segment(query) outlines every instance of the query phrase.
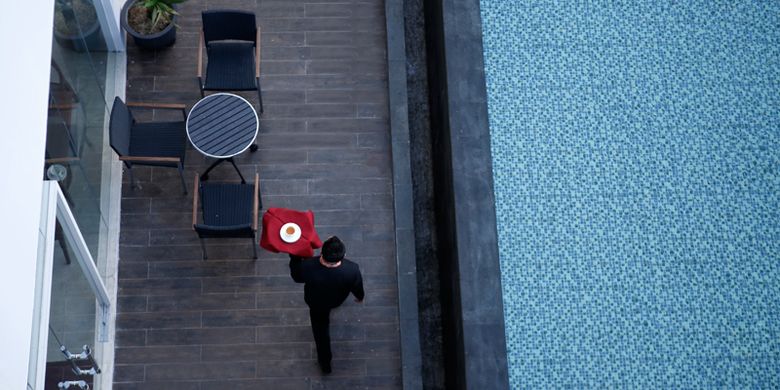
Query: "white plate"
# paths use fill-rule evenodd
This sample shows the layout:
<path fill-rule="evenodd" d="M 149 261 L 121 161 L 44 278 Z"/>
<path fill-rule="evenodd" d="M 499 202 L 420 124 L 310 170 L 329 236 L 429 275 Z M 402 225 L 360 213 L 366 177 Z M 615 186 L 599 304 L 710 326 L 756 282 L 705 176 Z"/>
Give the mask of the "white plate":
<path fill-rule="evenodd" d="M 301 236 L 301 230 L 298 224 L 292 223 L 286 223 L 281 227 L 280 232 L 280 236 L 282 240 L 288 243 L 293 243 L 299 240 Z M 286 231 L 288 227 L 294 228 L 294 233 L 288 235 Z"/>

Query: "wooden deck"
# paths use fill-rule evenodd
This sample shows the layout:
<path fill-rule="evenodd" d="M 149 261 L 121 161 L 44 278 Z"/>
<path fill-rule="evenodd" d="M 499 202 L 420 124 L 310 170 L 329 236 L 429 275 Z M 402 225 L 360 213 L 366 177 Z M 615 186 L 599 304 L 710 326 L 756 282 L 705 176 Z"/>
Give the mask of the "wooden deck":
<path fill-rule="evenodd" d="M 387 99 L 387 75 L 384 4 L 382 0 L 293 0 L 219 1 L 191 0 L 181 5 L 177 44 L 158 53 L 141 51 L 128 41 L 127 100 L 184 103 L 190 108 L 200 97 L 196 79 L 198 33 L 201 9 L 241 9 L 255 12 L 262 31 L 262 79 L 265 114 L 260 118 L 259 151 L 240 155 L 236 160 L 246 178 L 259 172 L 263 206 L 314 210 L 319 236 L 339 235 L 347 244 L 347 257 L 361 265 L 367 296 L 362 306 L 350 300 L 332 314 L 333 375 L 320 375 L 302 287 L 290 279 L 286 256 L 262 252 L 255 262 L 249 240 L 213 240 L 208 243 L 209 260 L 203 262 L 196 234 L 191 229 L 192 180 L 212 162 L 189 146 L 185 168 L 190 195 L 182 196 L 177 170 L 164 168 L 134 168 L 139 187 L 131 189 L 125 172 L 122 205 L 115 389 L 163 389 L 167 390 L 401 388 L 397 285 L 394 251 L 393 205 Z M 228 163 L 211 172 L 210 181 L 239 180 Z M 137 114 L 138 120 L 163 120 L 174 114 L 160 111 Z M 240 93 L 257 106 L 256 92 Z"/>

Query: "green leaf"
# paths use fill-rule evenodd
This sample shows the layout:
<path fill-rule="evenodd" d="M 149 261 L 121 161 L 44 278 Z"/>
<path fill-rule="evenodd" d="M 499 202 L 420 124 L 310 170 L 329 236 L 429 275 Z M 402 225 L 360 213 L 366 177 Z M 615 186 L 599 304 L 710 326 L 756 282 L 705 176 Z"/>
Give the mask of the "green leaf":
<path fill-rule="evenodd" d="M 166 4 L 162 3 L 160 3 L 159 5 L 158 3 L 158 8 L 161 15 L 170 16 L 174 13 L 174 11 L 171 7 Z"/>
<path fill-rule="evenodd" d="M 156 26 L 160 19 L 161 15 L 159 8 L 154 8 L 152 11 L 152 22 L 153 26 Z"/>

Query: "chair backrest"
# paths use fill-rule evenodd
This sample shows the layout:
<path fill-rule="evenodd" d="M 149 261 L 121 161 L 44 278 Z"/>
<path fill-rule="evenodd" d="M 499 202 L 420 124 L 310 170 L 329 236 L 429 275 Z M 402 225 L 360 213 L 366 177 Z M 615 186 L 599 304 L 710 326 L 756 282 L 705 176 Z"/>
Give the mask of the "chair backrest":
<path fill-rule="evenodd" d="M 131 128 L 135 121 L 129 109 L 119 97 L 115 97 L 111 113 L 109 126 L 110 140 L 110 145 L 119 156 L 125 156 L 129 155 L 129 151 Z"/>
<path fill-rule="evenodd" d="M 215 226 L 199 224 L 195 224 L 193 227 L 200 238 L 254 238 L 254 231 L 251 224 L 247 224 L 231 226 Z"/>
<path fill-rule="evenodd" d="M 256 27 L 255 14 L 250 12 L 227 10 L 202 11 L 202 19 L 205 43 L 208 45 L 211 41 L 230 40 L 238 40 L 255 42 L 256 36 Z"/>

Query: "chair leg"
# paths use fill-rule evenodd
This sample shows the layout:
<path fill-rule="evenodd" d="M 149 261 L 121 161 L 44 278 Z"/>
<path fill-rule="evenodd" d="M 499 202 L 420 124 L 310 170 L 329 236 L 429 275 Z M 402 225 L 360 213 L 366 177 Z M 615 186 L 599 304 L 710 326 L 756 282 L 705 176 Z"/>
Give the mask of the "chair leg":
<path fill-rule="evenodd" d="M 203 87 L 202 77 L 198 77 L 198 84 L 201 96 L 201 98 L 205 97 Z"/>
<path fill-rule="evenodd" d="M 56 225 L 55 232 L 55 238 L 59 243 L 64 256 L 65 262 L 66 265 L 70 265 L 72 262 L 66 245 L 63 231 L 61 225 Z"/>
<path fill-rule="evenodd" d="M 202 250 L 202 258 L 203 260 L 207 260 L 207 254 L 204 240 L 202 239 L 204 238 L 199 238 Z"/>
<path fill-rule="evenodd" d="M 70 265 L 72 262 L 66 246 L 64 242 L 61 239 L 60 241 L 60 245 L 63 252 L 64 257 L 66 266 L 67 265 Z"/>
<path fill-rule="evenodd" d="M 257 252 L 257 244 L 256 233 L 253 233 L 252 241 L 253 243 L 253 259 L 255 259 L 255 261 L 258 257 Z"/>
<path fill-rule="evenodd" d="M 264 111 L 263 106 L 262 96 L 260 83 L 260 79 L 258 78 L 256 78 L 256 84 L 258 93 L 259 107 L 259 113 L 262 115 Z"/>
<path fill-rule="evenodd" d="M 182 184 L 184 193 L 184 195 L 187 195 L 188 193 L 185 181 L 183 175 L 183 166 L 181 162 L 179 162 L 178 165 L 178 169 L 179 171 Z"/>
<path fill-rule="evenodd" d="M 133 189 L 136 187 L 134 178 L 133 174 L 132 165 L 126 165 L 128 169 L 129 177 L 130 175 L 130 180 L 131 188 Z"/>

